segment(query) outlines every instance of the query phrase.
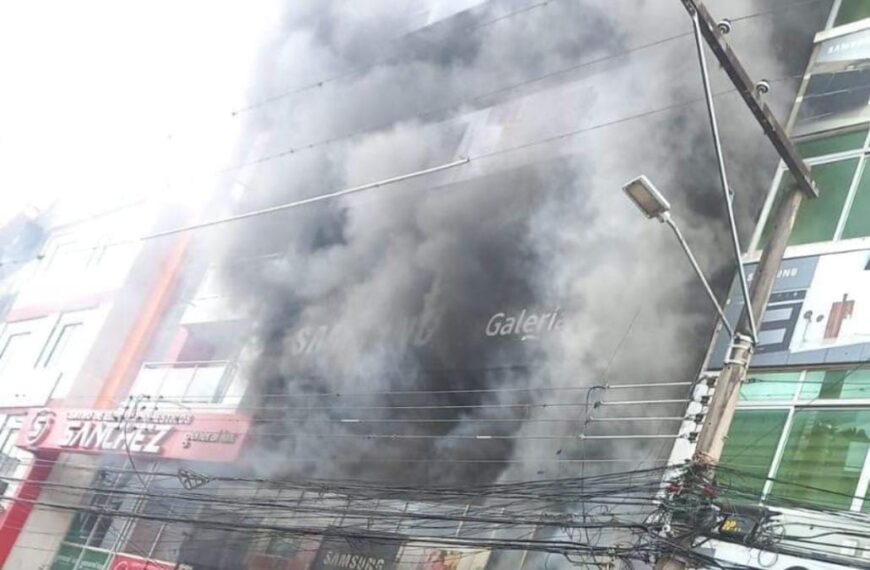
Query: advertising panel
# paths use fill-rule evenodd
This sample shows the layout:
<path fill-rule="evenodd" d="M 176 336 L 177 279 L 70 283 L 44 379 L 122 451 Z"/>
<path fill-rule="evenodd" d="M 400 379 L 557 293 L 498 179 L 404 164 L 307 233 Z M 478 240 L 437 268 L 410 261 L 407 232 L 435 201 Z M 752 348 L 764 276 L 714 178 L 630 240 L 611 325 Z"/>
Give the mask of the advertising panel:
<path fill-rule="evenodd" d="M 17 441 L 18 446 L 35 452 L 60 451 L 95 454 L 106 453 L 122 453 L 199 461 L 233 461 L 238 457 L 250 424 L 250 419 L 238 415 L 142 410 L 132 417 L 125 411 L 79 409 L 59 409 L 43 408 L 30 411 L 25 419 Z"/>
<path fill-rule="evenodd" d="M 822 42 L 807 85 L 792 132 L 795 137 L 842 127 L 870 120 L 870 29 Z"/>
<path fill-rule="evenodd" d="M 484 550 L 458 549 L 444 549 L 426 548 L 416 553 L 417 564 L 409 567 L 415 570 L 485 570 L 491 552 Z"/>
<path fill-rule="evenodd" d="M 384 541 L 376 538 L 356 538 L 346 537 L 335 534 L 328 534 L 324 537 L 310 570 L 392 570 L 396 568 L 396 560 L 401 544 L 398 536 L 384 536 Z"/>
<path fill-rule="evenodd" d="M 778 273 L 767 309 L 759 326 L 759 341 L 753 361 L 754 366 L 773 366 L 854 363 L 870 360 L 870 250 L 849 252 L 784 260 Z M 740 288 L 732 285 L 725 313 L 731 323 L 736 323 L 743 306 Z M 726 354 L 728 339 L 720 334 L 710 361 L 710 368 L 719 368 Z M 747 265 L 748 278 L 752 278 L 756 265 Z"/>

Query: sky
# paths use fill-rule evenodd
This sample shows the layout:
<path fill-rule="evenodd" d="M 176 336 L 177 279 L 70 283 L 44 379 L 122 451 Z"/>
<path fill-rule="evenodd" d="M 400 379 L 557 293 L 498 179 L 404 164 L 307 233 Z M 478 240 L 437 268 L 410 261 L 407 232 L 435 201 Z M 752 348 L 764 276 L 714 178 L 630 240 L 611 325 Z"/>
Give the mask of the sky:
<path fill-rule="evenodd" d="M 45 208 L 58 198 L 74 195 L 76 203 L 86 212 L 101 204 L 121 203 L 143 196 L 151 198 L 175 197 L 195 205 L 211 189 L 214 172 L 228 165 L 240 126 L 231 112 L 244 104 L 262 40 L 271 37 L 279 21 L 279 3 L 273 0 L 252 3 L 195 1 L 173 2 L 162 0 L 139 3 L 104 1 L 67 2 L 54 0 L 0 3 L 0 171 L 0 223 L 26 206 Z"/>

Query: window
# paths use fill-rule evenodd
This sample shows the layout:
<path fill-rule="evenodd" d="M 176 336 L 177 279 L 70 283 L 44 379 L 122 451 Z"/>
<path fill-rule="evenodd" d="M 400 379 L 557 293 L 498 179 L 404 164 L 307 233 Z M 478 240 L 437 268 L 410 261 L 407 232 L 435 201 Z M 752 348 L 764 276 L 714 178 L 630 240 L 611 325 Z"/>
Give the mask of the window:
<path fill-rule="evenodd" d="M 9 478 L 13 478 L 21 462 L 21 456 L 16 453 L 17 448 L 15 444 L 20 429 L 9 429 L 3 434 L 5 438 L 0 446 L 0 495 L 5 495 L 10 483 Z"/>
<path fill-rule="evenodd" d="M 268 543 L 265 550 L 266 554 L 277 557 L 291 559 L 297 556 L 303 549 L 302 540 L 298 537 L 291 537 L 278 535 L 271 538 Z"/>
<path fill-rule="evenodd" d="M 47 252 L 45 256 L 44 267 L 45 271 L 58 272 L 83 272 L 90 262 L 94 252 L 93 248 L 82 242 L 66 239 L 62 241 L 60 240 L 52 242 L 47 248 Z"/>
<path fill-rule="evenodd" d="M 123 552 L 142 555 L 159 560 L 174 560 L 180 543 L 183 542 L 184 535 L 189 533 L 193 525 L 170 524 L 166 521 L 143 518 L 135 521 L 124 539 Z M 138 512 L 157 518 L 178 516 L 183 512 L 188 515 L 191 507 L 172 498 L 185 492 L 178 479 L 154 477 L 148 484 L 148 492 L 150 496 L 144 498 L 137 508 Z"/>
<path fill-rule="evenodd" d="M 93 486 L 101 489 L 86 495 L 84 504 L 94 510 L 109 511 L 132 511 L 138 498 L 136 493 L 119 493 L 115 490 L 142 490 L 142 486 L 129 465 L 124 463 L 125 470 L 121 471 L 116 465 L 99 472 Z M 80 510 L 75 516 L 65 538 L 66 542 L 90 547 L 110 549 L 114 548 L 121 536 L 125 519 L 111 515 Z M 141 465 L 136 466 L 141 469 Z"/>
<path fill-rule="evenodd" d="M 847 399 L 870 398 L 870 367 L 856 369 L 846 369 L 808 372 L 804 380 L 800 396 L 802 400 L 825 399 Z"/>
<path fill-rule="evenodd" d="M 147 395 L 153 398 L 160 397 L 170 401 L 193 403 L 218 403 L 222 401 L 235 376 L 235 366 L 231 363 L 218 361 L 199 363 L 146 363 L 142 368 L 131 391 L 131 395 Z"/>
<path fill-rule="evenodd" d="M 8 416 L 0 420 L 0 460 L 0 496 L 11 497 L 19 485 L 18 481 L 24 474 L 29 465 L 29 460 L 32 456 L 27 452 L 17 447 L 16 444 L 21 424 L 22 416 Z"/>
<path fill-rule="evenodd" d="M 812 175 L 819 189 L 819 198 L 812 200 L 802 201 L 788 244 L 795 245 L 833 240 L 837 226 L 855 173 L 860 159 L 850 159 L 812 167 Z"/>
<path fill-rule="evenodd" d="M 806 159 L 834 154 L 863 148 L 868 132 L 867 128 L 859 130 L 831 135 L 827 134 L 823 136 L 804 139 L 796 145 L 798 151 L 802 158 Z"/>
<path fill-rule="evenodd" d="M 218 523 L 224 528 L 200 526 L 196 526 L 180 546 L 176 543 L 178 554 L 178 561 L 183 564 L 188 564 L 199 570 L 222 570 L 232 568 L 245 568 L 249 549 L 253 541 L 250 535 L 232 530 L 228 530 L 241 523 L 250 524 L 258 519 L 239 510 L 232 511 L 215 507 L 205 507 L 200 515 L 200 519 Z"/>
<path fill-rule="evenodd" d="M 158 465 L 144 461 L 137 461 L 135 467 L 126 459 L 112 459 L 102 468 L 91 485 L 94 489 L 84 497 L 82 504 L 94 510 L 107 511 L 98 513 L 81 511 L 77 512 L 66 534 L 64 547 L 67 551 L 80 552 L 81 546 L 102 551 L 113 551 L 170 563 L 176 559 L 179 546 L 191 532 L 193 526 L 182 523 L 171 523 L 158 519 L 175 515 L 196 518 L 196 511 L 191 509 L 190 503 L 178 502 L 177 497 L 184 492 L 179 480 L 173 477 L 158 476 L 154 472 Z M 112 511 L 146 515 L 154 518 L 115 515 Z M 160 469 L 172 468 L 163 461 Z"/>
<path fill-rule="evenodd" d="M 867 142 L 868 129 L 854 131 L 843 131 L 801 141 L 797 144 L 798 152 L 810 162 L 813 176 L 820 190 L 820 198 L 802 201 L 788 244 L 797 245 L 870 236 L 870 168 L 866 157 L 870 152 Z M 789 171 L 783 171 L 770 211 L 776 211 L 784 192 L 794 181 Z M 768 241 L 772 221 L 769 216 L 763 227 L 757 247 L 762 249 Z"/>
<path fill-rule="evenodd" d="M 870 4 L 865 0 L 842 0 L 833 26 L 838 26 L 854 22 L 866 18 L 870 17 Z"/>
<path fill-rule="evenodd" d="M 31 337 L 30 332 L 21 332 L 8 335 L 0 348 L 0 377 L 7 372 L 14 372 L 24 366 L 29 353 Z"/>
<path fill-rule="evenodd" d="M 234 361 L 243 343 L 239 338 L 244 338 L 245 324 L 239 321 L 219 321 L 184 325 L 179 330 L 174 351 L 174 360 L 169 362 L 148 362 L 143 365 L 131 391 L 131 395 L 148 395 L 152 397 L 162 397 L 168 400 L 192 403 L 220 403 L 225 397 L 235 397 L 235 393 L 227 395 L 230 388 L 237 385 Z"/>
<path fill-rule="evenodd" d="M 865 162 L 864 169 L 844 228 L 842 238 L 847 239 L 866 236 L 870 236 L 870 169 Z"/>
<path fill-rule="evenodd" d="M 727 487 L 737 489 L 738 493 L 730 495 L 732 499 L 754 500 L 761 496 L 788 414 L 788 410 L 738 410 L 736 414 L 724 448 L 720 464 L 725 468 L 720 477 Z"/>
<path fill-rule="evenodd" d="M 761 500 L 786 507 L 796 502 L 834 509 L 870 511 L 870 501 L 862 500 L 865 485 L 870 476 L 870 408 L 865 405 L 870 393 L 870 363 L 863 366 L 800 371 L 750 372 L 747 383 L 743 386 L 738 410 L 723 451 L 723 492 L 726 497 L 753 502 Z"/>
<path fill-rule="evenodd" d="M 773 487 L 772 494 L 775 499 L 789 499 L 837 509 L 849 509 L 864 465 L 868 447 L 868 431 L 870 427 L 870 410 L 800 410 L 795 412 L 793 423 Z"/>
<path fill-rule="evenodd" d="M 64 356 L 67 352 L 71 344 L 72 337 L 77 337 L 81 330 L 82 326 L 80 322 L 63 324 L 58 331 L 50 341 L 48 348 L 41 361 L 41 366 L 45 368 L 50 366 L 55 367 L 59 367 L 63 365 L 64 361 Z"/>
<path fill-rule="evenodd" d="M 740 400 L 792 400 L 801 376 L 801 372 L 779 372 L 777 373 L 751 373 L 741 388 L 740 395 Z"/>

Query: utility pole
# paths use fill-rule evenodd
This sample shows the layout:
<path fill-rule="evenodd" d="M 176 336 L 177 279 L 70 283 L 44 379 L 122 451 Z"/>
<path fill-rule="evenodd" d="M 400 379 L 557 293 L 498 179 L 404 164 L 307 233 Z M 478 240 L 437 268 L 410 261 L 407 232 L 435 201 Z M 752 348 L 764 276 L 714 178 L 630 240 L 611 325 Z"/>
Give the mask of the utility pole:
<path fill-rule="evenodd" d="M 817 198 L 818 192 L 806 166 L 778 121 L 765 103 L 759 100 L 759 88 L 752 81 L 724 38 L 730 26 L 724 22 L 717 23 L 700 0 L 681 0 L 692 19 L 695 29 L 705 82 L 707 81 L 701 37 L 705 41 L 791 172 L 794 182 L 784 189 L 784 195 L 772 215 L 772 227 L 769 240 L 763 251 L 749 290 L 749 302 L 745 303 L 730 348 L 714 386 L 714 391 L 698 439 L 691 466 L 703 481 L 712 481 L 737 407 L 740 387 L 745 380 L 755 346 L 752 323 L 760 323 L 772 290 L 798 210 L 804 197 Z M 686 560 L 675 552 L 663 556 L 657 561 L 656 570 L 682 570 L 688 567 Z M 682 539 L 679 545 L 681 552 L 692 548 L 692 538 Z"/>

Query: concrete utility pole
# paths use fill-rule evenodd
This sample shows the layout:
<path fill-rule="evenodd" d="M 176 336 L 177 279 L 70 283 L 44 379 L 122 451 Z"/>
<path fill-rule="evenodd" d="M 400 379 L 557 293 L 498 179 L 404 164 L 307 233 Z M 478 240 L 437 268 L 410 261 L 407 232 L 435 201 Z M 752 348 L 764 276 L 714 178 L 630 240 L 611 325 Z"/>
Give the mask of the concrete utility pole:
<path fill-rule="evenodd" d="M 740 388 L 746 376 L 754 349 L 751 322 L 760 323 L 774 284 L 798 210 L 804 197 L 814 198 L 819 196 L 808 169 L 779 123 L 766 104 L 759 100 L 757 86 L 753 83 L 724 38 L 730 25 L 717 23 L 700 0 L 681 0 L 692 18 L 699 44 L 699 57 L 704 58 L 700 38 L 704 39 L 775 147 L 794 178 L 794 183 L 786 188 L 773 216 L 769 241 L 763 252 L 750 286 L 749 303 L 744 305 L 729 351 L 715 385 L 714 391 L 699 435 L 691 466 L 701 473 L 704 480 L 711 481 L 715 476 L 715 469 L 719 461 L 737 406 Z M 675 552 L 659 558 L 656 570 L 684 570 L 688 563 Z M 679 545 L 681 550 L 692 549 L 691 539 L 686 539 Z M 702 72 L 706 73 L 705 66 L 702 58 Z"/>

